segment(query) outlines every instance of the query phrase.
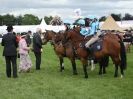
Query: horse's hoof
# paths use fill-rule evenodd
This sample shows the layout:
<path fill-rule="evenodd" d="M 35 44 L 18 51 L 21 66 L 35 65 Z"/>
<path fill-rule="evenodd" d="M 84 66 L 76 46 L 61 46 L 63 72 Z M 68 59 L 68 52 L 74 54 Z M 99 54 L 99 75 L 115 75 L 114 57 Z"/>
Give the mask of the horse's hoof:
<path fill-rule="evenodd" d="M 119 76 L 118 75 L 114 75 L 115 78 Z"/>
<path fill-rule="evenodd" d="M 64 69 L 65 70 L 63 66 L 60 70 L 61 73 Z"/>
<path fill-rule="evenodd" d="M 106 74 L 106 72 L 103 72 L 103 74 Z"/>
<path fill-rule="evenodd" d="M 60 69 L 60 73 L 61 72 L 64 70 Z"/>
<path fill-rule="evenodd" d="M 62 71 L 63 70 L 66 68 L 62 67 Z"/>
<path fill-rule="evenodd" d="M 85 78 L 88 78 L 88 76 L 85 76 Z"/>
<path fill-rule="evenodd" d="M 78 75 L 78 73 L 77 72 L 73 72 L 73 75 Z"/>
<path fill-rule="evenodd" d="M 102 72 L 99 72 L 98 75 L 102 75 Z"/>

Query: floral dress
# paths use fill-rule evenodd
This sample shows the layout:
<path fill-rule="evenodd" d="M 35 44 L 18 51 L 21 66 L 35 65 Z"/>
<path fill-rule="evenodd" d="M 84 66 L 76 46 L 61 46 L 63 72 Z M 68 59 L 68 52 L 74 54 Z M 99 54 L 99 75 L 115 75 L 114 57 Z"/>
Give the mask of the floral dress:
<path fill-rule="evenodd" d="M 19 68 L 19 72 L 29 72 L 32 65 L 32 63 L 28 53 L 29 47 L 28 49 L 26 41 L 23 37 L 19 42 L 19 47 L 20 61 Z"/>

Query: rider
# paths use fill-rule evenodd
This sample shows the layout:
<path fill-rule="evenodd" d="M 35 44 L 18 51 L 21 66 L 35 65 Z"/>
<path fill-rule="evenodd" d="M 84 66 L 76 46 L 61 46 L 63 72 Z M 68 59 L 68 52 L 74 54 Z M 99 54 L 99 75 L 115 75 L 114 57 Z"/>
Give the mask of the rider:
<path fill-rule="evenodd" d="M 85 20 L 83 19 L 79 19 L 81 20 L 78 20 L 77 24 L 78 22 L 78 26 L 79 24 L 81 28 L 80 33 L 81 35 L 86 36 L 88 35 L 89 31 L 88 27 L 85 26 Z"/>
<path fill-rule="evenodd" d="M 94 17 L 90 17 L 90 18 L 92 21 L 92 23 L 90 23 L 90 32 L 87 36 L 93 35 L 93 37 L 85 44 L 86 48 L 89 48 L 91 44 L 92 44 L 98 40 L 100 35 L 103 34 L 97 30 L 99 30 L 99 23 L 96 17 L 92 16 Z"/>

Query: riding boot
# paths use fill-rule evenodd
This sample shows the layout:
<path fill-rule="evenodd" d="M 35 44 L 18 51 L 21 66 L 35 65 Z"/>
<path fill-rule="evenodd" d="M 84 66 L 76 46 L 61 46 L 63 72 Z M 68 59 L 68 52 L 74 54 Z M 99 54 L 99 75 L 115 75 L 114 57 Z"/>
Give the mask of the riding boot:
<path fill-rule="evenodd" d="M 85 49 L 88 51 L 87 52 L 89 53 L 88 60 L 94 59 L 93 58 L 93 49 L 92 51 L 90 47 Z"/>

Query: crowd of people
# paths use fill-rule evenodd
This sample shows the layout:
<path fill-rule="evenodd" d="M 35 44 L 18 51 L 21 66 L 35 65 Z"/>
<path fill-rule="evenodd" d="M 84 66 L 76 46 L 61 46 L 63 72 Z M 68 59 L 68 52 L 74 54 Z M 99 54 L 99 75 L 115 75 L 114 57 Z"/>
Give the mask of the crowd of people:
<path fill-rule="evenodd" d="M 16 78 L 18 77 L 17 70 L 17 60 L 18 56 L 20 58 L 18 71 L 19 73 L 24 72 L 30 72 L 30 71 L 32 64 L 29 54 L 30 49 L 31 50 L 33 51 L 36 58 L 36 70 L 40 70 L 41 60 L 42 46 L 42 42 L 40 34 L 41 34 L 41 30 L 39 27 L 36 31 L 36 33 L 34 33 L 33 38 L 33 46 L 31 46 L 31 43 L 32 41 L 30 37 L 31 33 L 31 31 L 28 31 L 28 33 L 23 33 L 16 35 L 15 34 L 13 31 L 13 27 L 11 26 L 7 26 L 7 31 L 8 33 L 3 36 L 2 39 L 2 46 L 4 46 L 3 53 L 4 58 L 5 56 L 6 68 L 6 74 L 8 78 L 11 78 L 12 74 L 13 71 L 13 77 Z"/>

